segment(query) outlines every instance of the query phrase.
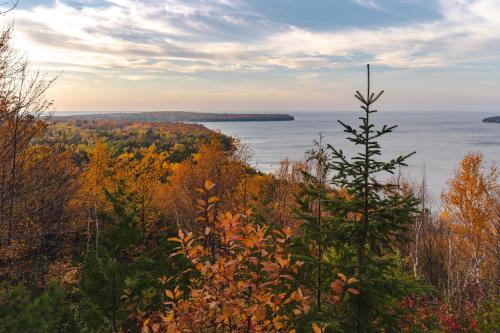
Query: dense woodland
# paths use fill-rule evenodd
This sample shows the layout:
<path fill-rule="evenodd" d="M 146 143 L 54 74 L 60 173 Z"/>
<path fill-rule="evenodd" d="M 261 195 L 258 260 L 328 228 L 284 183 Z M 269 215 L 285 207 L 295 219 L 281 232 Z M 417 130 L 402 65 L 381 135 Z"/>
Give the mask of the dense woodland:
<path fill-rule="evenodd" d="M 146 122 L 212 122 L 259 121 L 290 121 L 294 120 L 294 117 L 287 114 L 265 114 L 237 113 L 214 113 L 192 112 L 170 111 L 158 111 L 154 112 L 113 112 L 102 114 L 91 114 L 67 116 L 59 116 L 58 119 L 65 120 L 72 120 L 76 119 L 87 120 L 121 120 Z"/>
<path fill-rule="evenodd" d="M 397 176 L 413 153 L 386 160 L 376 139 L 388 135 L 398 139 L 393 126 L 374 126 L 377 115 L 372 106 L 383 94 L 372 92 L 369 75 L 367 91 L 355 93 L 362 107 L 358 124 L 341 124 L 354 149 L 345 152 L 325 144 L 320 136 L 300 164 L 284 161 L 273 174 L 263 174 L 249 167 L 247 150 L 236 141 L 195 124 L 130 122 L 119 120 L 90 120 L 55 122 L 46 116 L 52 104 L 44 97 L 53 80 L 33 71 L 10 43 L 11 28 L 0 35 L 0 332 L 447 332 L 500 332 L 499 273 L 500 186 L 496 166 L 487 165 L 479 152 L 470 153 L 462 158 L 439 202 L 430 200 L 425 180 L 410 180 Z"/>

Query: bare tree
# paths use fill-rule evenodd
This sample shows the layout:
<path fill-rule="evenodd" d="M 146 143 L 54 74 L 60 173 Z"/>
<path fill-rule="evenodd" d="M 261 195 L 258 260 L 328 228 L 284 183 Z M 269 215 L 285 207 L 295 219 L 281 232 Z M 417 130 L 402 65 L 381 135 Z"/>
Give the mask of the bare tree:
<path fill-rule="evenodd" d="M 14 211 L 18 197 L 23 194 L 21 169 L 25 158 L 24 152 L 35 137 L 41 134 L 46 125 L 45 120 L 46 113 L 49 109 L 52 103 L 45 98 L 46 91 L 51 86 L 55 79 L 50 79 L 38 72 L 32 72 L 29 67 L 28 61 L 11 47 L 12 26 L 3 30 L 0 35 L 0 174 L 0 242 L 10 243 L 12 229 L 12 225 L 15 221 Z"/>

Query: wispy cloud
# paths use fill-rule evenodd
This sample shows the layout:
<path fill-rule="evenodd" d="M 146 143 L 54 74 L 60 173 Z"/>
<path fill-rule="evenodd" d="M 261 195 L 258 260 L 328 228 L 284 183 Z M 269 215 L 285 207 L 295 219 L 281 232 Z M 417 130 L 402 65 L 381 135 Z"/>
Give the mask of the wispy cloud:
<path fill-rule="evenodd" d="M 375 0 L 352 0 L 354 3 L 363 7 L 374 9 L 378 8 L 378 6 Z"/>
<path fill-rule="evenodd" d="M 243 1 L 215 0 L 192 0 L 140 1 L 130 0 L 84 1 L 77 7 L 63 0 L 58 0 L 49 5 L 39 5 L 30 9 L 18 10 L 1 19 L 7 22 L 13 19 L 16 25 L 17 43 L 28 52 L 30 59 L 46 69 L 120 74 L 124 77 L 139 79 L 160 73 L 241 72 L 260 72 L 283 68 L 289 70 L 320 70 L 324 68 L 354 66 L 367 61 L 390 67 L 401 68 L 443 67 L 486 60 L 499 61 L 497 46 L 500 41 L 500 3 L 495 0 L 440 0 L 441 19 L 404 25 L 387 25 L 382 27 L 316 31 L 300 25 L 283 22 L 265 13 L 254 10 L 250 4 Z M 371 8 L 379 6 L 372 0 L 354 0 L 357 4 Z"/>

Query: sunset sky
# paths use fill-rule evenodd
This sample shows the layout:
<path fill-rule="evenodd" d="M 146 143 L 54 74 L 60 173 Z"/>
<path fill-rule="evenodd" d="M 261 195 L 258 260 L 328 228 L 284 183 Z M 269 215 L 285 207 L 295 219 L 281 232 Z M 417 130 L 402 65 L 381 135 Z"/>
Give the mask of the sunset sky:
<path fill-rule="evenodd" d="M 222 0 L 207 1 L 201 0 L 20 0 L 19 7 L 1 18 L 3 26 L 13 23 L 15 28 L 14 45 L 29 58 L 34 68 L 59 77 L 48 96 L 55 101 L 55 111 L 98 110 L 303 111 L 313 110 L 352 110 L 358 108 L 352 92 L 364 86 L 364 65 L 369 62 L 374 66 L 374 86 L 387 91 L 380 108 L 388 110 L 494 110 L 500 103 L 500 0 Z"/>

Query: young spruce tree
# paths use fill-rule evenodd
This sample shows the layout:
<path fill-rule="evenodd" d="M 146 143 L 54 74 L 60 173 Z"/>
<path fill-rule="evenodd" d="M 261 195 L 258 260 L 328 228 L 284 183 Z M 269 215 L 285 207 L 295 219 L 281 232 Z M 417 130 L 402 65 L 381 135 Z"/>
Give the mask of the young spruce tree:
<path fill-rule="evenodd" d="M 406 289 L 409 285 L 401 272 L 396 253 L 398 247 L 407 240 L 402 237 L 412 221 L 412 215 L 418 201 L 412 196 L 404 195 L 398 185 L 382 181 L 381 176 L 394 173 L 400 166 L 406 166 L 406 161 L 413 153 L 397 157 L 388 161 L 383 161 L 380 143 L 377 140 L 384 135 L 391 133 L 396 126 L 383 126 L 377 130 L 372 122 L 372 116 L 378 111 L 371 108 L 384 92 L 373 93 L 370 84 L 370 66 L 367 65 L 367 91 L 365 96 L 357 90 L 355 97 L 362 103 L 363 116 L 359 117 L 360 125 L 356 128 L 339 121 L 348 135 L 347 139 L 353 143 L 358 152 L 352 157 L 346 156 L 344 152 L 329 145 L 332 157 L 329 167 L 333 174 L 332 184 L 337 193 L 334 199 L 328 201 L 327 208 L 335 221 L 329 225 L 334 229 L 336 244 L 334 259 L 339 271 L 359 279 L 358 287 L 360 294 L 352 299 L 351 320 L 345 321 L 345 330 L 359 332 L 398 331 L 395 306 L 406 293 Z"/>

